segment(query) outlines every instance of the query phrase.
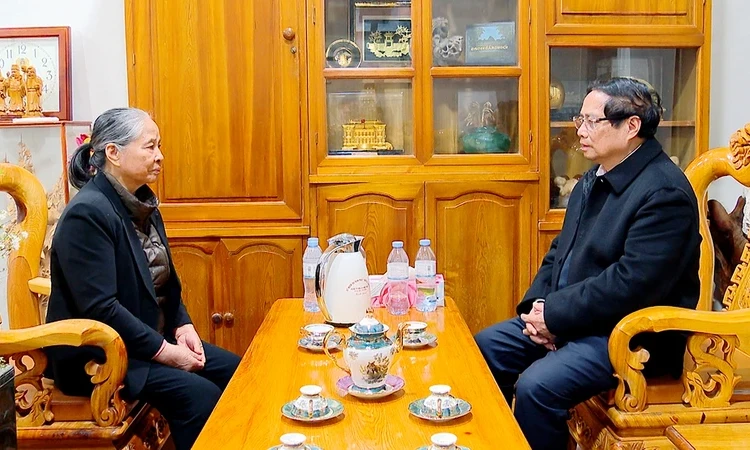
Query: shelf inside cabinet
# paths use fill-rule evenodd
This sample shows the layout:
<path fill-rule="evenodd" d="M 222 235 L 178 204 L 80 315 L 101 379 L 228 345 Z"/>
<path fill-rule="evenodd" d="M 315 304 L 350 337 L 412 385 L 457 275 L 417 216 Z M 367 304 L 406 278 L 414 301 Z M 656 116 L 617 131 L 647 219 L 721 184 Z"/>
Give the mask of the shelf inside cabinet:
<path fill-rule="evenodd" d="M 493 66 L 454 66 L 452 67 L 433 67 L 430 72 L 433 77 L 438 78 L 454 78 L 477 77 L 520 77 L 522 73 L 522 68 L 514 66 L 505 67 Z"/>
<path fill-rule="evenodd" d="M 686 120 L 684 121 L 661 121 L 658 127 L 695 127 L 695 121 Z M 550 123 L 550 128 L 573 128 L 574 126 L 573 121 L 554 121 Z"/>
<path fill-rule="evenodd" d="M 414 69 L 409 67 L 402 67 L 398 68 L 359 68 L 349 69 L 327 68 L 323 70 L 323 74 L 326 79 L 404 79 L 413 78 L 415 73 Z"/>

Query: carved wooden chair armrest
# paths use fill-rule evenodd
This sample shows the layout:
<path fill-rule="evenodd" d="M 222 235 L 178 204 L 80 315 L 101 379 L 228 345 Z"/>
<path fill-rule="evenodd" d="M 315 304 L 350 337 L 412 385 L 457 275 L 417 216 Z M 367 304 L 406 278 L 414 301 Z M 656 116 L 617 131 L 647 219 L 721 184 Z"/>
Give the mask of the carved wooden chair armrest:
<path fill-rule="evenodd" d="M 28 385 L 35 387 L 36 392 L 32 400 L 27 399 L 17 391 L 16 402 L 20 417 L 18 426 L 38 426 L 53 419 L 49 406 L 50 390 L 43 387 L 42 379 L 47 363 L 47 358 L 41 349 L 48 346 L 64 345 L 75 346 L 93 346 L 101 348 L 105 352 L 106 360 L 101 364 L 91 361 L 86 366 L 86 373 L 91 376 L 94 387 L 91 397 L 91 406 L 93 418 L 100 427 L 115 426 L 121 423 L 126 412 L 126 406 L 119 393 L 123 386 L 123 382 L 127 368 L 127 354 L 123 341 L 114 329 L 98 321 L 82 319 L 70 319 L 22 329 L 0 331 L 0 354 L 12 358 L 18 370 L 15 382 L 15 386 Z M 24 360 L 27 355 L 33 360 L 33 367 L 27 366 Z"/>
<path fill-rule="evenodd" d="M 618 323 L 610 336 L 609 353 L 618 383 L 615 394 L 615 404 L 618 409 L 628 412 L 641 412 L 647 407 L 646 380 L 641 371 L 649 357 L 648 351 L 642 348 L 630 349 L 630 341 L 636 335 L 643 332 L 659 332 L 673 330 L 690 332 L 686 348 L 696 365 L 695 370 L 683 372 L 684 387 L 683 401 L 692 405 L 700 405 L 704 407 L 727 407 L 739 377 L 735 375 L 734 351 L 739 341 L 738 335 L 747 332 L 750 321 L 750 310 L 742 310 L 718 312 L 693 310 L 674 307 L 658 306 L 644 309 L 628 315 Z M 709 371 L 705 379 L 701 374 Z M 708 347 L 703 346 L 708 340 Z"/>
<path fill-rule="evenodd" d="M 43 277 L 36 277 L 28 281 L 29 290 L 35 294 L 40 295 L 49 296 L 51 292 L 51 279 Z"/>

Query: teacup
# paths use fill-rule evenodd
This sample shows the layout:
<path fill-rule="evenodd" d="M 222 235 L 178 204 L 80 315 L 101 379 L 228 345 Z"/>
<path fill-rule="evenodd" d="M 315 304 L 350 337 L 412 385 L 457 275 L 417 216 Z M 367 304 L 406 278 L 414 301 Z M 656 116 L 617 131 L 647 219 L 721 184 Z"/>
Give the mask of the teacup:
<path fill-rule="evenodd" d="M 282 444 L 277 450 L 302 450 L 306 449 L 304 444 L 306 440 L 306 435 L 299 433 L 288 433 L 281 436 L 280 440 Z"/>
<path fill-rule="evenodd" d="M 316 385 L 305 385 L 300 388 L 301 395 L 294 401 L 295 415 L 302 417 L 305 416 L 309 418 L 317 418 L 325 415 L 328 404 L 327 400 L 321 396 L 322 388 Z"/>
<path fill-rule="evenodd" d="M 440 418 L 444 416 L 449 416 L 457 410 L 458 400 L 450 394 L 451 388 L 447 385 L 434 385 L 429 388 L 431 394 L 424 401 L 423 406 L 424 412 L 430 415 Z"/>
<path fill-rule="evenodd" d="M 407 343 L 412 344 L 418 344 L 421 342 L 421 338 L 425 335 L 425 332 L 427 327 L 427 323 L 418 321 L 409 321 L 405 322 L 404 335 L 404 339 Z"/>
<path fill-rule="evenodd" d="M 456 444 L 457 442 L 457 438 L 454 434 L 448 433 L 438 433 L 431 436 L 431 441 L 432 445 L 429 447 L 429 450 L 457 450 Z"/>
<path fill-rule="evenodd" d="M 319 347 L 322 347 L 324 339 L 327 333 L 334 329 L 333 325 L 323 324 L 309 324 L 302 327 L 300 331 L 301 336 L 308 339 L 311 345 Z"/>

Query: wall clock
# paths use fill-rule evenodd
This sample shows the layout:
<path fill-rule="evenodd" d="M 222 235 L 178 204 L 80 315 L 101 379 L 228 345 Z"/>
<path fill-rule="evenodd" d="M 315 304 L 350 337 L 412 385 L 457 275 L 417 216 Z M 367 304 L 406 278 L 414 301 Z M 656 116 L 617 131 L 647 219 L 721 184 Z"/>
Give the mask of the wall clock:
<path fill-rule="evenodd" d="M 37 74 L 43 81 L 41 106 L 43 115 L 57 117 L 61 120 L 72 120 L 70 45 L 70 27 L 31 27 L 29 28 L 0 28 L 0 73 L 7 78 L 10 73 L 12 64 L 17 64 L 21 67 L 34 66 Z"/>

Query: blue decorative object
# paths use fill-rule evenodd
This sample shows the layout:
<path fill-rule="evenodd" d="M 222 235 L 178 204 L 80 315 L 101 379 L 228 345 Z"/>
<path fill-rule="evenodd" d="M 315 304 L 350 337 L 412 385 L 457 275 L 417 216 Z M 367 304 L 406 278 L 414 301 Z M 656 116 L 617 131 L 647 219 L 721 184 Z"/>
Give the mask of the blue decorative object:
<path fill-rule="evenodd" d="M 510 140 L 509 136 L 499 131 L 495 127 L 489 126 L 483 126 L 473 129 L 466 133 L 461 137 L 464 153 L 472 154 L 481 153 L 508 153 L 510 149 Z"/>

